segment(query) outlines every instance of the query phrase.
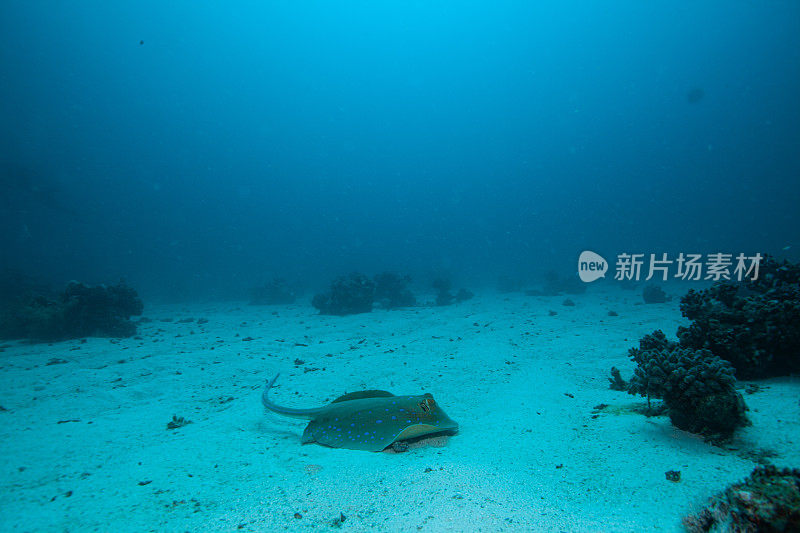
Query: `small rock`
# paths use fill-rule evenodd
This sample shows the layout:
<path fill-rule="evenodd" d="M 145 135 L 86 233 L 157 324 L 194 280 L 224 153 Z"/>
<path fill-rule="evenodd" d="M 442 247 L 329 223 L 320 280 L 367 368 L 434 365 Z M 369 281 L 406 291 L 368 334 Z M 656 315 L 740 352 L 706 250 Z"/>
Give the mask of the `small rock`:
<path fill-rule="evenodd" d="M 167 423 L 167 430 L 174 430 L 189 424 L 192 423 L 190 420 L 187 420 L 182 417 L 177 417 L 177 415 L 173 415 L 172 421 Z"/>
<path fill-rule="evenodd" d="M 340 515 L 332 520 L 330 525 L 332 526 L 330 527 L 335 527 L 340 528 L 347 518 L 344 514 L 340 512 Z"/>

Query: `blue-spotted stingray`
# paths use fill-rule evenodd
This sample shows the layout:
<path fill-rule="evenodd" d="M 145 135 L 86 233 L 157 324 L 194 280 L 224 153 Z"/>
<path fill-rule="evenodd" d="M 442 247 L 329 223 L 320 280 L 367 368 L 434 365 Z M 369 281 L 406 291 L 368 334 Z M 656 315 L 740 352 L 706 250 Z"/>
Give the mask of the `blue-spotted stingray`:
<path fill-rule="evenodd" d="M 302 436 L 302 444 L 315 442 L 330 447 L 379 452 L 396 442 L 439 433 L 456 433 L 459 425 L 447 416 L 429 393 L 415 396 L 396 396 L 389 392 L 381 390 L 367 390 L 345 394 L 326 406 L 308 409 L 298 409 L 279 406 L 269 401 L 268 394 L 280 374 L 268 381 L 262 396 L 263 405 L 269 410 L 281 415 L 310 420 Z"/>

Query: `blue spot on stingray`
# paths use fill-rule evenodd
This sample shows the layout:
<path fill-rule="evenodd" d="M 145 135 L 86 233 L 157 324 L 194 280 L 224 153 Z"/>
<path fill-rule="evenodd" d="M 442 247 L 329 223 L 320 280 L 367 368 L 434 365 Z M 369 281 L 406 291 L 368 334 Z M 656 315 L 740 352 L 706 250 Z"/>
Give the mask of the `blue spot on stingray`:
<path fill-rule="evenodd" d="M 378 424 L 382 423 L 382 420 L 376 420 L 375 423 Z"/>
<path fill-rule="evenodd" d="M 392 420 L 396 420 L 398 418 L 394 415 L 392 415 L 391 418 Z"/>

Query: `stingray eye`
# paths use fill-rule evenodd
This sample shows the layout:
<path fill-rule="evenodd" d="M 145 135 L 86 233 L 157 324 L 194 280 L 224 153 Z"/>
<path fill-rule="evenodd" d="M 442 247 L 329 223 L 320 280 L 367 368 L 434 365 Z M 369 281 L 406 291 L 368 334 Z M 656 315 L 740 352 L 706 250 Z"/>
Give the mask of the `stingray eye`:
<path fill-rule="evenodd" d="M 419 405 L 422 410 L 422 411 L 426 413 L 430 411 L 430 408 L 427 402 L 425 401 L 419 403 Z"/>

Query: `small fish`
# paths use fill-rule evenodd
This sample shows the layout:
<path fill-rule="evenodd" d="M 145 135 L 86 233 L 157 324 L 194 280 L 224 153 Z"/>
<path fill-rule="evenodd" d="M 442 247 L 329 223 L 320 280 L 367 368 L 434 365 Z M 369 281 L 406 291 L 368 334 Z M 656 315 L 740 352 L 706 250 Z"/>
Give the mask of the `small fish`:
<path fill-rule="evenodd" d="M 310 420 L 302 436 L 302 443 L 316 442 L 329 447 L 369 451 L 381 451 L 395 442 L 440 433 L 454 433 L 458 431 L 458 424 L 447 416 L 429 393 L 415 396 L 396 396 L 389 392 L 381 390 L 367 390 L 346 394 L 336 399 L 328 405 L 309 409 L 296 409 L 279 406 L 268 400 L 268 394 L 280 374 L 268 381 L 262 396 L 262 402 L 266 409 L 285 416 Z"/>
<path fill-rule="evenodd" d="M 792 247 L 791 245 L 787 245 L 782 248 L 783 251 L 787 251 L 791 249 Z"/>

